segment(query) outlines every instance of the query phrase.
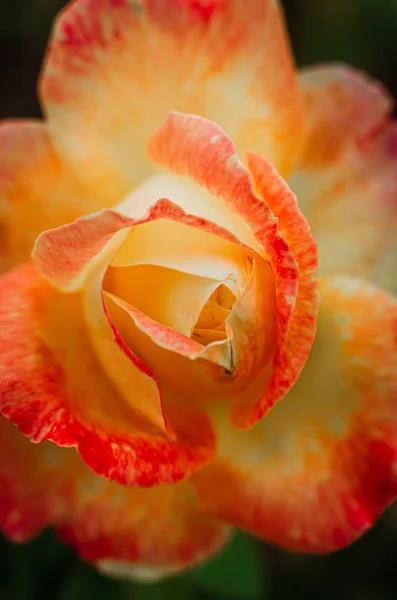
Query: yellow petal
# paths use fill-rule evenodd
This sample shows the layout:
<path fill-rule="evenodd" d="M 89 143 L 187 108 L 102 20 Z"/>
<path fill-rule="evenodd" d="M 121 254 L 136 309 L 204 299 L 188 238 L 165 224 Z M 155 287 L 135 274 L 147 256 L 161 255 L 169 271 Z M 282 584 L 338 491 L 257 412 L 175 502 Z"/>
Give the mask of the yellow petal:
<path fill-rule="evenodd" d="M 122 267 L 136 265 L 155 265 L 180 271 L 187 274 L 194 275 L 223 282 L 236 294 L 241 293 L 247 282 L 250 272 L 250 266 L 247 262 L 247 253 L 245 249 L 238 245 L 201 230 L 171 221 L 167 221 L 163 219 L 146 223 L 134 228 L 112 261 L 112 267 Z"/>

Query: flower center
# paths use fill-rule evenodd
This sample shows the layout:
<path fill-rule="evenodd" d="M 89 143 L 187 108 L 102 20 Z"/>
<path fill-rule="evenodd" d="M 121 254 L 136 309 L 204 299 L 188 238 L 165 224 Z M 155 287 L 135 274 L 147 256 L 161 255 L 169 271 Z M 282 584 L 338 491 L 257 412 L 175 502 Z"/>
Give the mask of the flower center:
<path fill-rule="evenodd" d="M 160 219 L 134 227 L 113 261 L 105 276 L 103 289 L 139 311 L 157 323 L 165 326 L 205 346 L 226 340 L 231 336 L 226 322 L 233 307 L 245 289 L 252 271 L 252 261 L 248 260 L 246 250 L 240 246 L 205 231 L 169 220 Z"/>
<path fill-rule="evenodd" d="M 237 299 L 230 289 L 222 283 L 212 294 L 204 306 L 194 327 L 191 337 L 203 345 L 207 345 L 213 342 L 222 340 L 227 338 L 226 325 L 226 320 L 230 313 Z"/>
<path fill-rule="evenodd" d="M 127 267 L 109 267 L 104 282 L 104 291 L 116 296 L 153 320 L 197 341 L 203 346 L 215 341 L 226 339 L 225 321 L 237 298 L 224 283 L 215 280 L 181 272 L 175 269 L 161 267 L 154 265 L 136 265 Z"/>

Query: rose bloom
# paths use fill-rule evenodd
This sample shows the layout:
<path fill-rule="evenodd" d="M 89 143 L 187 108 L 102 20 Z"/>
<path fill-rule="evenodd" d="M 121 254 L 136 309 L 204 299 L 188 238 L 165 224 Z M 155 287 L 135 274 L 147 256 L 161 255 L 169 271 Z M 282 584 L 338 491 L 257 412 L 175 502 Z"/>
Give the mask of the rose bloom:
<path fill-rule="evenodd" d="M 0 428 L 0 525 L 10 540 L 26 541 L 50 525 L 87 560 L 109 573 L 147 578 L 160 577 L 198 563 L 222 549 L 236 526 L 284 548 L 311 553 L 329 552 L 349 544 L 369 528 L 393 498 L 397 490 L 396 303 L 396 264 L 397 127 L 390 119 L 392 101 L 382 86 L 347 66 L 331 65 L 295 72 L 279 7 L 274 0 L 78 0 L 69 4 L 55 23 L 39 86 L 45 121 L 8 121 L 0 129 L 1 256 L 3 271 L 0 287 Z"/>

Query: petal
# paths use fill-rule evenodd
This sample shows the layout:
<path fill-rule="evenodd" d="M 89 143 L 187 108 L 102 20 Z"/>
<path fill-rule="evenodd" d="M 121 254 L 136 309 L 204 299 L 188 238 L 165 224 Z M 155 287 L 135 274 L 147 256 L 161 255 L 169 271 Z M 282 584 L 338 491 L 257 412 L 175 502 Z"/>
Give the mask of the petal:
<path fill-rule="evenodd" d="M 310 227 L 300 211 L 295 198 L 285 183 L 266 160 L 257 155 L 248 154 L 248 166 L 257 194 L 266 201 L 279 220 L 279 227 L 299 266 L 298 292 L 291 320 L 285 341 L 281 339 L 278 344 L 278 350 L 274 356 L 271 376 L 266 385 L 265 392 L 260 395 L 253 393 L 251 397 L 244 393 L 232 406 L 232 420 L 236 427 L 245 428 L 262 419 L 277 401 L 283 397 L 297 380 L 309 356 L 316 333 L 316 319 L 318 303 L 316 272 L 318 259 L 316 243 L 310 233 Z M 278 336 L 284 335 L 282 330 Z"/>
<path fill-rule="evenodd" d="M 340 65 L 309 69 L 301 74 L 301 85 L 304 93 L 308 129 L 306 150 L 296 170 L 291 176 L 290 183 L 301 204 L 301 208 L 311 224 L 314 235 L 319 245 L 320 271 L 322 275 L 343 273 L 365 278 L 394 293 L 397 289 L 395 273 L 397 266 L 396 230 L 397 226 L 397 161 L 397 125 L 389 119 L 392 106 L 391 99 L 381 85 L 355 70 Z"/>
<path fill-rule="evenodd" d="M 111 263 L 113 267 L 121 267 L 137 265 L 154 265 L 176 270 L 187 274 L 224 282 L 236 294 L 243 290 L 249 277 L 249 270 L 247 266 L 247 251 L 239 245 L 196 228 L 189 227 L 172 221 L 158 220 L 143 224 L 133 230 Z"/>
<path fill-rule="evenodd" d="M 215 443 L 214 434 L 208 418 L 203 412 L 190 405 L 176 406 L 160 395 L 158 384 L 150 370 L 125 349 L 108 323 L 103 308 L 101 312 L 107 328 L 100 342 L 108 348 L 113 367 L 118 374 L 119 388 L 115 387 L 101 367 L 100 360 L 104 356 L 94 351 L 84 316 L 82 295 L 78 294 L 62 294 L 42 278 L 31 265 L 20 268 L 2 278 L 0 289 L 0 326 L 2 333 L 0 344 L 0 406 L 2 414 L 18 426 L 22 433 L 36 442 L 51 440 L 60 446 L 75 447 L 90 467 L 99 474 L 123 484 L 149 486 L 161 482 L 175 482 L 188 475 L 213 456 Z"/>
<path fill-rule="evenodd" d="M 213 203 L 225 206 L 230 212 L 235 214 L 245 223 L 245 227 L 251 231 L 275 271 L 279 304 L 278 308 L 280 319 L 289 323 L 297 290 L 297 268 L 295 260 L 278 228 L 276 219 L 266 203 L 260 200 L 253 193 L 251 179 L 249 173 L 237 156 L 233 143 L 217 125 L 198 117 L 173 112 L 152 137 L 149 144 L 149 150 L 153 160 L 180 176 L 186 176 L 205 188 L 213 197 Z"/>
<path fill-rule="evenodd" d="M 0 420 L 0 527 L 14 542 L 27 540 L 48 525 L 55 527 L 62 538 L 75 547 L 83 559 L 93 562 L 108 573 L 139 578 L 176 572 L 201 561 L 220 549 L 227 539 L 229 532 L 227 526 L 200 513 L 193 489 L 187 481 L 170 486 L 161 485 L 151 489 L 127 488 L 108 481 L 92 473 L 72 450 L 61 449 L 47 442 L 34 446 L 4 419 Z"/>
<path fill-rule="evenodd" d="M 103 210 L 57 228 L 43 232 L 36 240 L 32 257 L 36 267 L 40 273 L 44 277 L 60 290 L 67 292 L 73 292 L 84 289 L 89 278 L 96 269 L 106 264 L 106 258 L 110 262 L 128 235 L 132 226 L 135 222 L 113 210 Z"/>
<path fill-rule="evenodd" d="M 198 117 L 172 113 L 161 128 L 153 136 L 149 144 L 150 152 L 154 160 L 180 176 L 187 176 L 197 183 L 205 187 L 214 198 L 213 204 L 224 205 L 232 213 L 237 215 L 251 231 L 273 269 L 275 276 L 277 303 L 277 342 L 280 353 L 286 341 L 296 300 L 298 284 L 298 270 L 296 261 L 279 228 L 278 222 L 270 208 L 272 204 L 281 213 L 285 204 L 291 204 L 281 222 L 288 233 L 299 223 L 299 231 L 289 237 L 295 245 L 298 258 L 307 253 L 308 266 L 302 280 L 308 278 L 307 291 L 303 290 L 304 297 L 297 313 L 294 328 L 300 327 L 307 313 L 309 318 L 301 337 L 307 336 L 306 344 L 288 380 L 280 382 L 280 373 L 277 381 L 271 381 L 269 391 L 264 401 L 259 400 L 270 374 L 266 368 L 258 391 L 249 393 L 236 404 L 235 419 L 241 421 L 241 426 L 249 426 L 262 417 L 265 411 L 287 392 L 302 368 L 312 341 L 316 306 L 313 275 L 316 264 L 315 244 L 308 234 L 308 227 L 295 206 L 295 200 L 273 169 L 266 164 L 266 178 L 261 184 L 261 199 L 254 195 L 250 175 L 237 156 L 232 142 L 218 126 Z M 289 358 L 290 350 L 286 349 L 282 356 L 276 359 L 282 369 Z"/>
<path fill-rule="evenodd" d="M 131 192 L 117 206 L 117 210 L 133 218 L 138 219 L 144 214 L 161 198 L 167 198 L 182 209 L 186 213 L 194 215 L 221 227 L 229 232 L 229 240 L 234 243 L 239 242 L 247 249 L 255 250 L 258 254 L 263 255 L 263 250 L 248 227 L 242 215 L 231 211 L 229 207 L 211 194 L 199 183 L 187 178 L 177 177 L 171 173 L 153 175 Z M 218 160 L 223 161 L 223 155 L 219 154 L 219 149 L 215 149 L 215 154 L 218 154 Z M 194 128 L 198 124 L 191 123 Z M 216 231 L 211 232 L 216 235 Z"/>
<path fill-rule="evenodd" d="M 114 202 L 152 172 L 145 153 L 145 142 L 170 109 L 200 114 L 220 123 L 235 140 L 240 152 L 251 149 L 267 156 L 284 172 L 290 168 L 299 150 L 302 120 L 300 99 L 279 5 L 274 0 L 218 0 L 214 2 L 171 0 L 165 4 L 162 0 L 80 0 L 70 3 L 56 22 L 41 83 L 41 95 L 55 143 L 63 157 L 87 186 L 99 193 L 108 202 Z"/>
<path fill-rule="evenodd" d="M 46 125 L 38 121 L 10 121 L 1 123 L 0 130 L 0 223 L 1 231 L 0 268 L 5 270 L 17 263 L 28 259 L 32 250 L 35 239 L 43 230 L 52 228 L 71 221 L 86 212 L 93 212 L 102 206 L 99 198 L 85 192 L 63 165 L 51 142 Z"/>
<path fill-rule="evenodd" d="M 109 254 L 111 263 L 113 258 L 119 266 L 125 263 L 123 245 L 127 240 L 132 226 L 150 225 L 153 221 L 166 219 L 201 231 L 240 246 L 239 240 L 227 229 L 199 216 L 186 214 L 178 205 L 165 199 L 152 198 L 148 205 L 136 206 L 134 194 L 113 210 L 109 209 L 78 219 L 74 222 L 42 233 L 37 239 L 33 254 L 34 261 L 41 274 L 59 288 L 65 291 L 73 291 L 83 288 L 90 274 L 99 264 L 103 263 L 103 252 Z M 120 256 L 120 262 L 115 258 Z"/>
<path fill-rule="evenodd" d="M 309 552 L 328 552 L 349 544 L 370 527 L 397 493 L 397 378 L 397 307 L 396 300 L 366 282 L 342 276 L 323 280 L 320 285 L 321 303 L 316 341 L 308 362 L 295 386 L 261 423 L 248 431 L 238 433 L 232 430 L 225 419 L 219 419 L 220 446 L 218 459 L 193 478 L 204 505 L 210 513 L 248 530 L 278 545 L 295 550 Z"/>

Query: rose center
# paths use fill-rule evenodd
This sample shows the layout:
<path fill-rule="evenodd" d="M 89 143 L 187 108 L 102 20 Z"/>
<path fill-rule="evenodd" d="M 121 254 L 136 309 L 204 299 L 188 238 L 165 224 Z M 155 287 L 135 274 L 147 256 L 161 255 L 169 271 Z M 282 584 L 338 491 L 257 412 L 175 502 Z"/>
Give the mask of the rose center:
<path fill-rule="evenodd" d="M 209 344 L 215 341 L 226 339 L 226 320 L 230 313 L 237 299 L 230 289 L 222 283 L 212 294 L 204 306 L 194 327 L 191 337 L 203 345 Z"/>
<path fill-rule="evenodd" d="M 246 250 L 240 246 L 206 231 L 168 220 L 160 219 L 134 227 L 108 269 L 104 281 L 104 291 L 118 298 L 154 321 L 194 340 L 204 346 L 229 339 L 231 333 L 226 322 L 234 306 L 244 292 L 252 272 L 252 261 L 248 258 Z"/>
<path fill-rule="evenodd" d="M 161 267 L 154 265 L 137 265 L 128 267 L 109 267 L 104 282 L 104 291 L 116 296 L 155 321 L 199 342 L 203 345 L 226 338 L 225 322 L 237 298 L 223 282 L 181 272 L 175 269 Z"/>

